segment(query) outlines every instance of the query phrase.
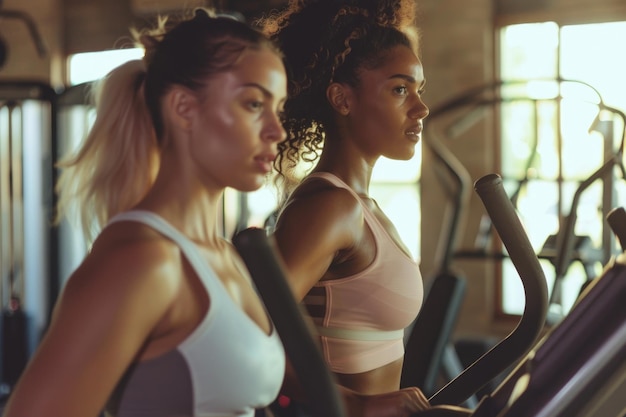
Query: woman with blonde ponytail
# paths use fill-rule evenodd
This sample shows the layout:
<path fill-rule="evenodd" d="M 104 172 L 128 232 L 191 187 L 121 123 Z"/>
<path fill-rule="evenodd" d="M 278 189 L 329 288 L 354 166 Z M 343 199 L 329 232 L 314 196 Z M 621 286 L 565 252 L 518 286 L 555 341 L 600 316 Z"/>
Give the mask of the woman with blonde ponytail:
<path fill-rule="evenodd" d="M 221 237 L 218 220 L 222 195 L 226 186 L 248 192 L 262 187 L 285 133 L 279 118 L 286 95 L 286 75 L 279 50 L 264 36 L 241 22 L 200 9 L 190 19 L 165 21 L 161 32 L 142 35 L 147 57 L 142 61 L 132 61 L 115 69 L 94 89 L 97 118 L 81 149 L 59 163 L 63 171 L 57 188 L 60 198 L 58 215 L 78 216 L 86 234 L 96 237 L 86 257 L 69 279 L 55 307 L 49 329 L 10 396 L 3 417 L 94 417 L 104 414 L 113 417 L 183 417 L 200 416 L 249 417 L 275 399 L 283 380 L 285 361 L 283 346 L 251 283 L 247 270 L 232 245 Z"/>

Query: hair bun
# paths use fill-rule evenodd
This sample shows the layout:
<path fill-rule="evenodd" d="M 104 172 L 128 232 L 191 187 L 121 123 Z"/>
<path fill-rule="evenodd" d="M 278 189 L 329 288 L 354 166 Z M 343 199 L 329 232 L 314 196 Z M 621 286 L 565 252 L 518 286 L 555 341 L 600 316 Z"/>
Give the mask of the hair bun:
<path fill-rule="evenodd" d="M 209 11 L 203 8 L 196 8 L 194 12 L 194 19 L 201 20 L 199 21 L 205 20 L 207 21 L 213 17 L 209 14 Z"/>
<path fill-rule="evenodd" d="M 145 51 L 143 60 L 146 66 L 150 66 L 152 62 L 158 46 L 160 41 L 155 37 L 151 35 L 147 34 L 142 34 L 139 39 L 140 42 L 144 48 Z"/>

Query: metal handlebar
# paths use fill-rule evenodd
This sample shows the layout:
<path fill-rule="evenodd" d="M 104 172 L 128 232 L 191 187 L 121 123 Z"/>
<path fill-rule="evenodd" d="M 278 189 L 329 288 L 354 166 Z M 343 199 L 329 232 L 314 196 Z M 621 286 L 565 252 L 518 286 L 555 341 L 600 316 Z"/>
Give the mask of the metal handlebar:
<path fill-rule="evenodd" d="M 609 225 L 614 233 L 617 237 L 620 243 L 620 245 L 623 251 L 626 251 L 626 210 L 622 207 L 617 207 L 609 212 L 606 218 Z"/>
<path fill-rule="evenodd" d="M 283 268 L 275 250 L 263 229 L 257 228 L 248 228 L 234 236 L 233 243 L 244 261 L 255 283 L 283 343 L 286 353 L 299 377 L 299 381 L 309 400 L 310 411 L 314 417 L 347 417 L 333 377 L 328 369 L 316 342 L 313 337 L 308 323 L 287 282 Z"/>
<path fill-rule="evenodd" d="M 489 174 L 476 181 L 474 185 L 475 190 L 481 199 L 520 277 L 524 288 L 526 303 L 523 315 L 515 329 L 504 339 L 473 363 L 458 376 L 442 388 L 429 399 L 432 405 L 451 404 L 460 404 L 528 352 L 534 344 L 544 325 L 548 306 L 548 292 L 544 273 L 514 208 L 503 187 L 501 177 L 496 174 Z"/>

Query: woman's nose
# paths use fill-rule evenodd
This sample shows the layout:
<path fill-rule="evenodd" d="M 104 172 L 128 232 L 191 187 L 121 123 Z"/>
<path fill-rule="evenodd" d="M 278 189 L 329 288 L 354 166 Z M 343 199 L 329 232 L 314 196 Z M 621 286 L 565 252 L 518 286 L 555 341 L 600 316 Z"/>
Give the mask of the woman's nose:
<path fill-rule="evenodd" d="M 412 119 L 419 120 L 425 119 L 429 114 L 429 109 L 427 105 L 423 101 L 421 98 L 417 98 L 415 105 L 411 109 L 408 116 Z"/>
<path fill-rule="evenodd" d="M 265 127 L 263 134 L 264 134 L 263 138 L 270 141 L 277 142 L 283 141 L 287 135 L 280 118 L 278 115 L 273 115 L 268 118 L 268 123 Z"/>

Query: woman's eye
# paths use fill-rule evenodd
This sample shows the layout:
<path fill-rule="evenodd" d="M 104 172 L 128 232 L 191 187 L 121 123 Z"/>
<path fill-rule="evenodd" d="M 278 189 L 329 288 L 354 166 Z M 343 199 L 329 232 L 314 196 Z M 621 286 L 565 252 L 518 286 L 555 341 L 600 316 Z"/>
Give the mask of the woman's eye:
<path fill-rule="evenodd" d="M 406 95 L 408 91 L 407 87 L 405 86 L 400 86 L 393 89 L 396 94 L 402 95 Z"/>
<path fill-rule="evenodd" d="M 249 102 L 248 105 L 250 109 L 255 111 L 263 109 L 263 102 L 261 101 L 255 100 Z"/>

